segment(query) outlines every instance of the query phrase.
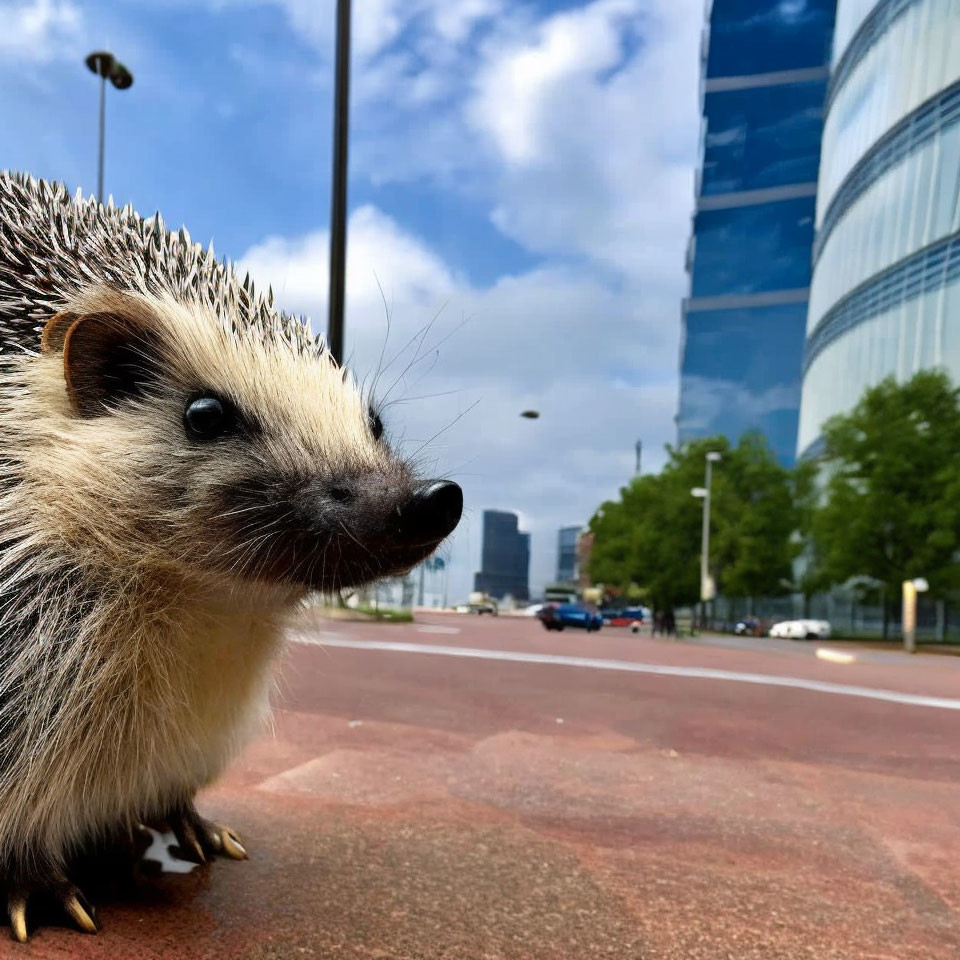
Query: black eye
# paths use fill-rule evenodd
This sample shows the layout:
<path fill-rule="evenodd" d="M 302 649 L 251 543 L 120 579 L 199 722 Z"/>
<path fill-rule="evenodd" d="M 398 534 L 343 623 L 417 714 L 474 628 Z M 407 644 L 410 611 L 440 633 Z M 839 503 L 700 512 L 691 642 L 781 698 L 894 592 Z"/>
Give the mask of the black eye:
<path fill-rule="evenodd" d="M 217 439 L 230 429 L 234 421 L 233 409 L 229 402 L 213 395 L 203 395 L 191 400 L 184 413 L 184 424 L 187 435 L 198 442 L 205 442 Z"/>
<path fill-rule="evenodd" d="M 384 425 L 380 416 L 372 408 L 369 412 L 369 421 L 371 432 L 375 441 L 380 441 L 384 433 Z"/>

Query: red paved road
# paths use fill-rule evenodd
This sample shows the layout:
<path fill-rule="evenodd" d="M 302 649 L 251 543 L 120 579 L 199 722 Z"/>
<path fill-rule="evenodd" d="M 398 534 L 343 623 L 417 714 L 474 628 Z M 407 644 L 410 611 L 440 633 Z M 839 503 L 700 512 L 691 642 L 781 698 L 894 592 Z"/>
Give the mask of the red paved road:
<path fill-rule="evenodd" d="M 253 746 L 202 806 L 243 833 L 253 859 L 142 883 L 125 901 L 102 904 L 103 933 L 95 938 L 43 928 L 27 948 L 0 947 L 0 955 L 50 957 L 380 958 L 384 960 L 552 960 L 561 958 L 895 960 L 957 960 L 960 943 L 960 711 L 726 680 L 300 644 L 288 656 L 274 733 Z M 822 663 L 806 645 L 772 653 L 655 641 L 620 633 L 546 635 L 534 621 L 437 616 L 412 626 L 326 625 L 338 638 L 532 652 L 724 670 L 960 698 L 960 661 L 938 658 L 880 658 L 850 665 Z"/>

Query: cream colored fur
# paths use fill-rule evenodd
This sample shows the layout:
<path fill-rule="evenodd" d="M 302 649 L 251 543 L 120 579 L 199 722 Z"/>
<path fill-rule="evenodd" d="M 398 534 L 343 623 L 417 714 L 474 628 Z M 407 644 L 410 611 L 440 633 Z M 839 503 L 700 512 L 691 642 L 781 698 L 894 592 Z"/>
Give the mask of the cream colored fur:
<path fill-rule="evenodd" d="M 75 416 L 66 391 L 61 352 L 23 357 L 0 386 L 0 532 L 8 544 L 0 552 L 0 613 L 23 637 L 0 671 L 0 725 L 7 731 L 2 743 L 17 753 L 0 766 L 0 863 L 41 857 L 57 866 L 85 841 L 122 823 L 162 813 L 216 777 L 264 715 L 285 619 L 303 593 L 237 572 L 250 542 L 225 543 L 208 516 L 209 494 L 231 477 L 238 465 L 211 447 L 190 446 L 182 432 L 183 396 L 192 389 L 212 387 L 256 413 L 265 431 L 256 453 L 286 471 L 305 472 L 346 464 L 358 470 L 383 468 L 387 454 L 370 437 L 366 406 L 356 387 L 326 358 L 299 353 L 284 342 L 266 343 L 197 305 L 91 288 L 63 307 L 77 313 L 118 312 L 155 331 L 172 356 L 162 396 L 87 420 Z"/>

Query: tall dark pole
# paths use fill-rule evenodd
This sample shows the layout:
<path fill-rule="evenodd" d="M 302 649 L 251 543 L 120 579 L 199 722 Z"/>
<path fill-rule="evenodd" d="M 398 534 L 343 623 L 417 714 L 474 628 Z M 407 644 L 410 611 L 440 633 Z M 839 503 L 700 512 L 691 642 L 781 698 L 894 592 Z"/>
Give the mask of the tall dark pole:
<path fill-rule="evenodd" d="M 637 440 L 635 448 L 636 456 L 636 462 L 635 475 L 638 476 L 641 474 L 642 457 L 642 440 Z"/>
<path fill-rule="evenodd" d="M 99 202 L 103 203 L 104 175 L 105 135 L 105 115 L 106 75 L 101 75 L 100 82 L 99 123 L 98 179 L 97 194 L 97 198 Z"/>
<path fill-rule="evenodd" d="M 351 0 L 337 0 L 336 64 L 334 123 L 334 150 L 331 209 L 330 271 L 328 333 L 328 345 L 333 358 L 339 363 L 343 361 L 346 252 L 348 165 L 350 57 Z"/>

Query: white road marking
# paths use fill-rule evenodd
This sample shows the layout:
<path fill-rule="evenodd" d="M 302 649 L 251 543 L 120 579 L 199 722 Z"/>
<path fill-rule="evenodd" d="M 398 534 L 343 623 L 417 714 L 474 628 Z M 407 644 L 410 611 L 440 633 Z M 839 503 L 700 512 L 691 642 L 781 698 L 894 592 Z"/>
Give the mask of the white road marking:
<path fill-rule="evenodd" d="M 445 626 L 438 625 L 427 625 L 423 626 L 417 626 L 417 631 L 421 633 L 454 635 L 461 633 L 461 628 Z"/>
<path fill-rule="evenodd" d="M 674 666 L 627 661 L 529 653 L 490 649 L 445 646 L 387 641 L 371 641 L 351 640 L 332 634 L 310 634 L 296 633 L 290 639 L 301 644 L 360 650 L 406 653 L 508 662 L 564 666 L 587 669 L 734 682 L 755 685 L 791 688 L 833 695 L 840 695 L 920 707 L 960 711 L 960 699 L 937 697 L 784 676 L 749 673 L 708 668 Z"/>
<path fill-rule="evenodd" d="M 818 648 L 816 651 L 816 658 L 834 663 L 845 664 L 850 664 L 856 662 L 856 656 L 850 653 L 837 650 L 830 648 Z"/>

